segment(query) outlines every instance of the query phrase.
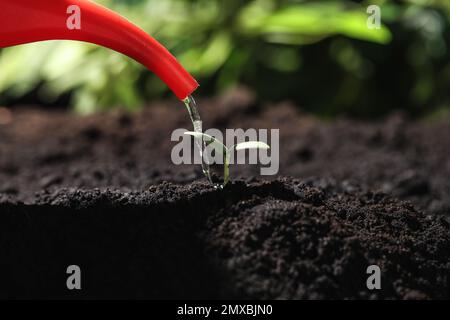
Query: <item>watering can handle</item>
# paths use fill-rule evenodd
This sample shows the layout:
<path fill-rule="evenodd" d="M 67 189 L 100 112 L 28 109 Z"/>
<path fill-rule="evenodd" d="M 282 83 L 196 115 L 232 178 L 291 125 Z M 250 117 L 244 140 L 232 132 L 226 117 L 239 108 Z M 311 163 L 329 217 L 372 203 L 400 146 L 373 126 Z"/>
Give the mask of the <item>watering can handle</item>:
<path fill-rule="evenodd" d="M 142 30 L 121 16 L 106 8 L 87 0 L 0 0 L 0 48 L 41 41 L 52 40 L 73 40 L 93 43 L 119 52 L 132 58 L 145 66 L 163 80 L 179 99 L 184 99 L 197 89 L 198 83 L 161 44 Z"/>

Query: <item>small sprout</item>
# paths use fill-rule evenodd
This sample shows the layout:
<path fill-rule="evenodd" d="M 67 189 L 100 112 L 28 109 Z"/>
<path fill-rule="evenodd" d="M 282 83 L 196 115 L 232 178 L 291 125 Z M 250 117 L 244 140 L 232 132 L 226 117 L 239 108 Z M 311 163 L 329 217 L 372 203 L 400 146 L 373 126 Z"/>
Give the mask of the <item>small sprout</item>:
<path fill-rule="evenodd" d="M 232 152 L 235 151 L 251 149 L 263 149 L 265 150 L 270 149 L 270 146 L 263 142 L 257 141 L 252 141 L 244 142 L 231 146 L 233 147 L 228 148 L 221 142 L 212 136 L 204 133 L 188 131 L 184 134 L 192 136 L 197 139 L 202 139 L 206 146 L 206 147 L 211 146 L 213 147 L 216 153 L 223 156 L 223 162 L 224 170 L 223 177 L 224 181 L 221 187 L 223 188 L 229 181 L 229 167 L 231 160 Z"/>

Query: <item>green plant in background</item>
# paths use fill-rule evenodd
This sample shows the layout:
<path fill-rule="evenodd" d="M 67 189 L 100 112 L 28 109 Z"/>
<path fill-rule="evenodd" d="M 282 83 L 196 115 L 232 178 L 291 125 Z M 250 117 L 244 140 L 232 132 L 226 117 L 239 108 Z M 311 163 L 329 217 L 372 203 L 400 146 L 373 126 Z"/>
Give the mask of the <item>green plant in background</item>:
<path fill-rule="evenodd" d="M 221 142 L 212 136 L 204 133 L 188 131 L 184 134 L 192 136 L 196 139 L 200 139 L 205 143 L 206 147 L 212 147 L 215 153 L 223 157 L 223 182 L 220 188 L 224 188 L 228 184 L 230 177 L 229 165 L 231 164 L 231 159 L 234 151 L 246 150 L 255 149 L 264 149 L 266 150 L 270 148 L 266 143 L 258 141 L 250 141 L 244 142 L 234 145 L 229 148 L 227 147 Z"/>
<path fill-rule="evenodd" d="M 235 84 L 245 84 L 251 87 L 262 100 L 292 99 L 307 109 L 325 116 L 343 113 L 367 116 L 382 114 L 394 108 L 404 108 L 416 113 L 428 112 L 449 105 L 450 68 L 449 59 L 450 6 L 447 0 L 424 1 L 412 0 L 401 2 L 386 0 L 356 2 L 344 1 L 255 0 L 251 1 L 231 0 L 105 0 L 97 1 L 126 16 L 164 44 L 201 83 L 200 94 L 215 94 Z M 67 97 L 78 112 L 87 113 L 120 106 L 132 109 L 145 105 L 152 99 L 166 96 L 168 92 L 164 84 L 140 65 L 116 53 L 92 45 L 70 42 L 50 42 L 4 49 L 0 55 L 0 103 L 20 103 L 32 101 L 42 104 L 60 104 Z M 370 3 L 381 6 L 383 24 L 379 30 L 368 30 L 366 8 Z"/>

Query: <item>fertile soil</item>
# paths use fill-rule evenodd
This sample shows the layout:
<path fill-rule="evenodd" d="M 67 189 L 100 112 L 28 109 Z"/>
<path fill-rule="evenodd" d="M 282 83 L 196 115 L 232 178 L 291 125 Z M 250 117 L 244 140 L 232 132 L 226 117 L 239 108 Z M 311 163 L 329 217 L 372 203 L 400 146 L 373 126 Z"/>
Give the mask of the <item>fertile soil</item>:
<path fill-rule="evenodd" d="M 238 165 L 231 168 L 234 181 L 224 190 L 217 190 L 203 180 L 199 166 L 172 164 L 170 154 L 175 143 L 169 140 L 175 128 L 190 128 L 186 112 L 178 101 L 156 103 L 135 114 L 120 112 L 83 117 L 31 108 L 16 109 L 11 115 L 0 114 L 0 197 L 0 298 L 23 298 L 301 298 L 316 299 L 333 298 L 450 299 L 450 182 L 450 124 L 449 120 L 431 121 L 412 121 L 400 113 L 372 122 L 343 119 L 327 122 L 302 114 L 297 107 L 287 103 L 265 106 L 257 104 L 250 92 L 240 89 L 221 98 L 199 101 L 205 127 L 226 128 L 280 128 L 280 177 L 258 177 L 259 167 Z M 82 291 L 69 291 L 66 287 L 66 267 L 75 264 L 82 269 Z M 374 264 L 381 268 L 381 290 L 368 290 L 366 268 Z"/>

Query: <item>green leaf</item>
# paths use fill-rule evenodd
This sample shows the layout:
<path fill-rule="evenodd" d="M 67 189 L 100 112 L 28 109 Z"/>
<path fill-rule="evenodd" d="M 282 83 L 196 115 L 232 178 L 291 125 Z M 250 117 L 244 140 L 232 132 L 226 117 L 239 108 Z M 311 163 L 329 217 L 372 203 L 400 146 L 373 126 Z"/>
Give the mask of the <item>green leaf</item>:
<path fill-rule="evenodd" d="M 354 8 L 348 9 L 340 2 L 325 2 L 323 3 L 307 3 L 290 6 L 279 10 L 261 20 L 258 30 L 260 34 L 264 34 L 269 41 L 281 43 L 285 40 L 289 45 L 295 42 L 302 43 L 309 43 L 320 40 L 325 37 L 333 35 L 340 34 L 352 38 L 384 44 L 389 42 L 392 36 L 389 30 L 386 26 L 382 25 L 380 29 L 371 29 L 367 28 L 367 22 L 368 16 L 363 6 L 358 6 Z"/>
<path fill-rule="evenodd" d="M 217 71 L 224 64 L 231 54 L 233 47 L 231 36 L 226 32 L 220 31 L 210 37 L 204 46 L 195 48 L 191 48 L 178 56 L 179 61 L 184 65 L 189 65 L 191 72 L 202 76 L 209 75 Z"/>

